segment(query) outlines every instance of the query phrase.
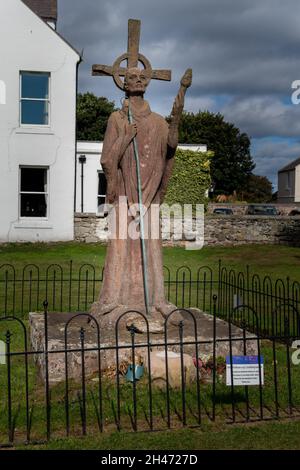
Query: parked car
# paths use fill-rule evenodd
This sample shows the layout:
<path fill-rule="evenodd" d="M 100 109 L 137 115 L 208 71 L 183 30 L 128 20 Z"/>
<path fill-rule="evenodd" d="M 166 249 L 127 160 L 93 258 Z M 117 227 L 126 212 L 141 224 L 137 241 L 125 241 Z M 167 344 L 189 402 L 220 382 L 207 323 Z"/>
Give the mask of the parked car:
<path fill-rule="evenodd" d="M 263 215 L 276 216 L 280 214 L 275 206 L 267 205 L 249 205 L 247 210 L 247 214 L 250 215 Z"/>
<path fill-rule="evenodd" d="M 229 215 L 233 215 L 233 213 L 232 209 L 228 208 L 215 208 L 213 212 L 213 214 Z"/>

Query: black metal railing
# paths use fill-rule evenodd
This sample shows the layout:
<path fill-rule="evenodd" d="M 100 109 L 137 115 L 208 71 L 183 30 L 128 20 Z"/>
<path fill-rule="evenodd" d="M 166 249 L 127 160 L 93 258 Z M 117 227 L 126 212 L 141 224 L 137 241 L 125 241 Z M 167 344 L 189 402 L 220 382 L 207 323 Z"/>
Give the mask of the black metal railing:
<path fill-rule="evenodd" d="M 62 341 L 50 346 L 51 337 L 49 330 L 53 313 L 48 313 L 48 303 L 44 301 L 43 322 L 38 333 L 43 339 L 40 345 L 29 343 L 28 327 L 25 321 L 15 316 L 3 316 L 0 320 L 0 339 L 5 345 L 0 372 L 0 445 L 11 445 L 21 442 L 35 442 L 48 441 L 56 436 L 89 435 L 108 430 L 152 430 L 171 429 L 180 426 L 198 426 L 207 421 L 222 420 L 231 424 L 300 416 L 300 393 L 299 389 L 300 369 L 295 341 L 299 340 L 300 336 L 292 332 L 291 317 L 286 310 L 283 316 L 283 330 L 276 329 L 277 310 L 271 311 L 271 332 L 261 335 L 259 315 L 252 306 L 240 304 L 230 310 L 227 317 L 227 327 L 220 332 L 223 322 L 218 319 L 220 300 L 213 294 L 212 301 L 211 333 L 203 335 L 205 316 L 192 310 L 182 308 L 171 313 L 164 321 L 163 331 L 159 336 L 151 334 L 148 318 L 140 312 L 126 312 L 120 317 L 112 330 L 113 336 L 108 343 L 100 321 L 85 312 L 79 312 L 65 321 L 61 335 Z M 256 357 L 258 374 L 255 386 L 237 384 L 234 369 L 234 358 L 238 355 Z M 134 313 L 145 325 L 143 336 L 133 324 L 121 323 Z M 161 355 L 163 368 L 158 371 L 153 356 L 156 350 Z M 173 325 L 172 318 L 179 311 L 183 319 Z M 172 356 L 175 352 L 177 360 L 175 374 Z M 250 317 L 253 328 L 251 333 L 247 328 Z M 299 311 L 295 308 L 294 313 L 299 324 Z M 60 364 L 60 376 L 56 375 Z"/>
<path fill-rule="evenodd" d="M 166 298 L 175 305 L 181 308 L 196 308 L 208 313 L 212 312 L 213 295 L 218 295 L 218 315 L 227 320 L 230 311 L 240 305 L 245 304 L 257 311 L 260 333 L 270 334 L 272 325 L 272 312 L 277 309 L 276 327 L 280 332 L 284 327 L 283 321 L 284 315 L 289 314 L 292 333 L 299 334 L 299 323 L 295 312 L 300 309 L 300 281 L 291 281 L 289 277 L 283 279 L 251 273 L 249 267 L 245 267 L 244 272 L 227 269 L 220 261 L 218 266 L 214 269 L 208 266 L 200 266 L 196 271 L 187 266 L 182 266 L 174 270 L 164 267 Z M 12 264 L 0 265 L 0 315 L 26 318 L 29 312 L 40 310 L 43 299 L 47 299 L 50 311 L 63 312 L 88 311 L 100 292 L 103 279 L 103 268 L 97 268 L 90 264 L 76 265 L 71 261 L 65 265 L 53 264 L 42 268 L 34 264 L 29 264 L 20 269 L 16 269 Z M 255 328 L 248 318 L 248 328 Z"/>

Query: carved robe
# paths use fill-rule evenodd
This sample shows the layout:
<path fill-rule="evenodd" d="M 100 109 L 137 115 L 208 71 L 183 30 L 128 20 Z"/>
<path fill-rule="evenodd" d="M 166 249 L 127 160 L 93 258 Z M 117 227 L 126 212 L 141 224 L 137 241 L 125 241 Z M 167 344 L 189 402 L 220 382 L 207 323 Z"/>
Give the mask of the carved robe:
<path fill-rule="evenodd" d="M 103 283 L 99 298 L 92 308 L 93 313 L 105 314 L 117 309 L 137 309 L 145 312 L 144 288 L 142 267 L 141 238 L 132 239 L 128 236 L 126 240 L 119 237 L 115 239 L 110 239 L 108 243 Z M 170 149 L 168 145 L 169 126 L 163 117 L 151 111 L 148 103 L 145 100 L 142 109 L 137 110 L 131 106 L 134 121 L 137 125 L 138 130 L 136 138 L 139 154 L 143 204 L 149 209 L 152 204 L 160 204 L 161 199 L 164 195 L 173 164 L 175 149 Z M 101 163 L 108 182 L 107 197 L 114 205 L 118 217 L 120 209 L 119 196 L 126 196 L 129 205 L 138 203 L 138 189 L 133 140 L 121 155 L 122 144 L 124 140 L 125 130 L 128 125 L 128 108 L 125 100 L 123 108 L 110 116 L 104 140 Z M 149 229 L 149 238 L 145 241 L 147 257 L 147 270 L 150 311 L 153 315 L 156 312 L 166 314 L 175 307 L 165 301 L 162 253 L 160 227 L 156 226 L 155 230 L 158 235 L 155 239 L 151 239 L 151 234 Z M 134 224 L 134 218 L 129 216 L 125 229 L 129 223 Z M 117 228 L 121 233 L 122 229 L 117 221 Z M 148 210 L 148 223 L 150 219 Z"/>

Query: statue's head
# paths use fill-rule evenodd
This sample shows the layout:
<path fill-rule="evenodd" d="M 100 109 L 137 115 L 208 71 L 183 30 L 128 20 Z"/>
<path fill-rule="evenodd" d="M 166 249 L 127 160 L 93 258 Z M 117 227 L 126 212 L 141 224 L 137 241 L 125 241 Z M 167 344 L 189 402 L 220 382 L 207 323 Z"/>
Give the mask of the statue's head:
<path fill-rule="evenodd" d="M 144 94 L 149 83 L 150 79 L 145 69 L 140 69 L 135 67 L 133 68 L 129 68 L 126 73 L 124 83 L 124 88 L 127 94 L 127 95 L 138 94 Z"/>

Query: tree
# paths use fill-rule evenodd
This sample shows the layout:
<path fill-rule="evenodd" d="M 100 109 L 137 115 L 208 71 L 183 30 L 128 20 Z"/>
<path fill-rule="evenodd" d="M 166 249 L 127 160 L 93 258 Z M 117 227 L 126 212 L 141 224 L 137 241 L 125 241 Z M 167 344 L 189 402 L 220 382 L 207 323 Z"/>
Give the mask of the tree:
<path fill-rule="evenodd" d="M 98 97 L 89 92 L 82 94 L 78 94 L 77 103 L 77 140 L 98 141 L 103 141 L 108 119 L 111 113 L 116 110 L 114 102 L 110 102 L 104 97 Z"/>
<path fill-rule="evenodd" d="M 248 202 L 259 203 L 267 203 L 272 201 L 272 184 L 266 176 L 251 175 L 248 180 L 246 188 L 242 193 L 242 198 Z"/>
<path fill-rule="evenodd" d="M 181 122 L 179 134 L 180 143 L 206 144 L 209 150 L 214 151 L 214 156 L 211 163 L 211 174 L 212 180 L 215 186 L 215 194 L 231 194 L 235 191 L 240 192 L 245 187 L 255 165 L 250 153 L 250 139 L 246 133 L 241 133 L 240 130 L 231 123 L 226 122 L 220 113 L 216 114 L 207 111 L 195 113 L 184 113 Z"/>

